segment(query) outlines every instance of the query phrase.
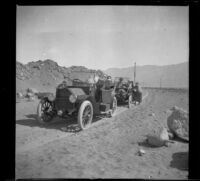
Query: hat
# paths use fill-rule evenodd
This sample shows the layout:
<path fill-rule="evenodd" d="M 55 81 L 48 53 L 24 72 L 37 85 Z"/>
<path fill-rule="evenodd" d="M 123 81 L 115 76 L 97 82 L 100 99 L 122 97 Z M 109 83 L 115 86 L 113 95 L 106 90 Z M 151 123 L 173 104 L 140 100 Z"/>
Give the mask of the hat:
<path fill-rule="evenodd" d="M 120 76 L 119 81 L 123 81 L 123 77 L 121 77 Z"/>

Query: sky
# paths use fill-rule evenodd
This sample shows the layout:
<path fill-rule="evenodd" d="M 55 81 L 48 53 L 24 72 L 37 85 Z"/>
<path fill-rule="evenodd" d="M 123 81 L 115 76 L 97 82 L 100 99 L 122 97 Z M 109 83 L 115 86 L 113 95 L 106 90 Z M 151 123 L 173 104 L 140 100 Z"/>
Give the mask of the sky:
<path fill-rule="evenodd" d="M 106 6 L 17 6 L 16 41 L 16 60 L 23 63 L 27 63 L 31 61 L 35 61 L 49 59 L 56 61 L 58 65 L 68 67 L 73 65 L 78 66 L 84 66 L 88 68 L 104 70 L 108 68 L 120 68 L 133 66 L 135 61 L 137 65 L 165 65 L 181 63 L 189 60 L 189 10 L 188 6 L 111 6 Z"/>

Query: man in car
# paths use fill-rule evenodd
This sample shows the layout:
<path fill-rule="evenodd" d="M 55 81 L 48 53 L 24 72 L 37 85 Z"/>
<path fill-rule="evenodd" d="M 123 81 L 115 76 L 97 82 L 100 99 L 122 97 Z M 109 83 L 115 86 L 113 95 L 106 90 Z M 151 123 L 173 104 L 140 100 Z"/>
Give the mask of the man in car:
<path fill-rule="evenodd" d="M 136 97 L 138 103 L 139 101 L 139 105 L 142 101 L 142 89 L 138 82 L 136 82 L 135 87 L 136 93 Z"/>

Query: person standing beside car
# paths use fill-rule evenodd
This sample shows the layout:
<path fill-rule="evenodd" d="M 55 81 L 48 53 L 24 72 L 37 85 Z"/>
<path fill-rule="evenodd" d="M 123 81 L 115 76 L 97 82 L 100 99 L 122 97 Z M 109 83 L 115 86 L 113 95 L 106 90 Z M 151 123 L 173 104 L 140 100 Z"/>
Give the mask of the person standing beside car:
<path fill-rule="evenodd" d="M 138 82 L 136 82 L 135 89 L 136 87 L 136 91 L 142 93 L 142 89 Z"/>
<path fill-rule="evenodd" d="M 143 102 L 142 101 L 142 89 L 138 82 L 136 82 L 135 86 L 136 92 L 136 96 L 139 103 Z"/>

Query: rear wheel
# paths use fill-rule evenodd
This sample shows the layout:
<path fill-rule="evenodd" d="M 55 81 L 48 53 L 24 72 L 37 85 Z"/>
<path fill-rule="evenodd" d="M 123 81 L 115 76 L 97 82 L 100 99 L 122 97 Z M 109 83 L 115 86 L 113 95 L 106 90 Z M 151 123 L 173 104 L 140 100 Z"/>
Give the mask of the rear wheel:
<path fill-rule="evenodd" d="M 53 103 L 47 100 L 42 99 L 39 103 L 37 109 L 37 118 L 40 123 L 42 123 L 42 124 L 51 122 L 51 121 L 54 116 L 53 105 Z"/>
<path fill-rule="evenodd" d="M 138 101 L 138 92 L 135 92 L 132 94 L 133 98 L 132 96 L 132 101 L 134 105 L 137 105 Z"/>
<path fill-rule="evenodd" d="M 138 96 L 138 102 L 141 103 L 142 101 L 142 93 L 140 92 Z"/>
<path fill-rule="evenodd" d="M 111 113 L 110 111 L 110 116 L 112 117 L 116 114 L 117 104 L 117 100 L 115 96 L 113 99 Z"/>
<path fill-rule="evenodd" d="M 84 101 L 81 105 L 79 109 L 78 116 L 78 123 L 80 127 L 82 130 L 87 129 L 90 125 L 92 121 L 93 117 L 93 107 L 91 103 L 92 102 L 85 100 L 87 101 Z"/>
<path fill-rule="evenodd" d="M 133 106 L 133 97 L 134 96 L 130 95 L 128 101 L 128 108 L 132 108 Z"/>

